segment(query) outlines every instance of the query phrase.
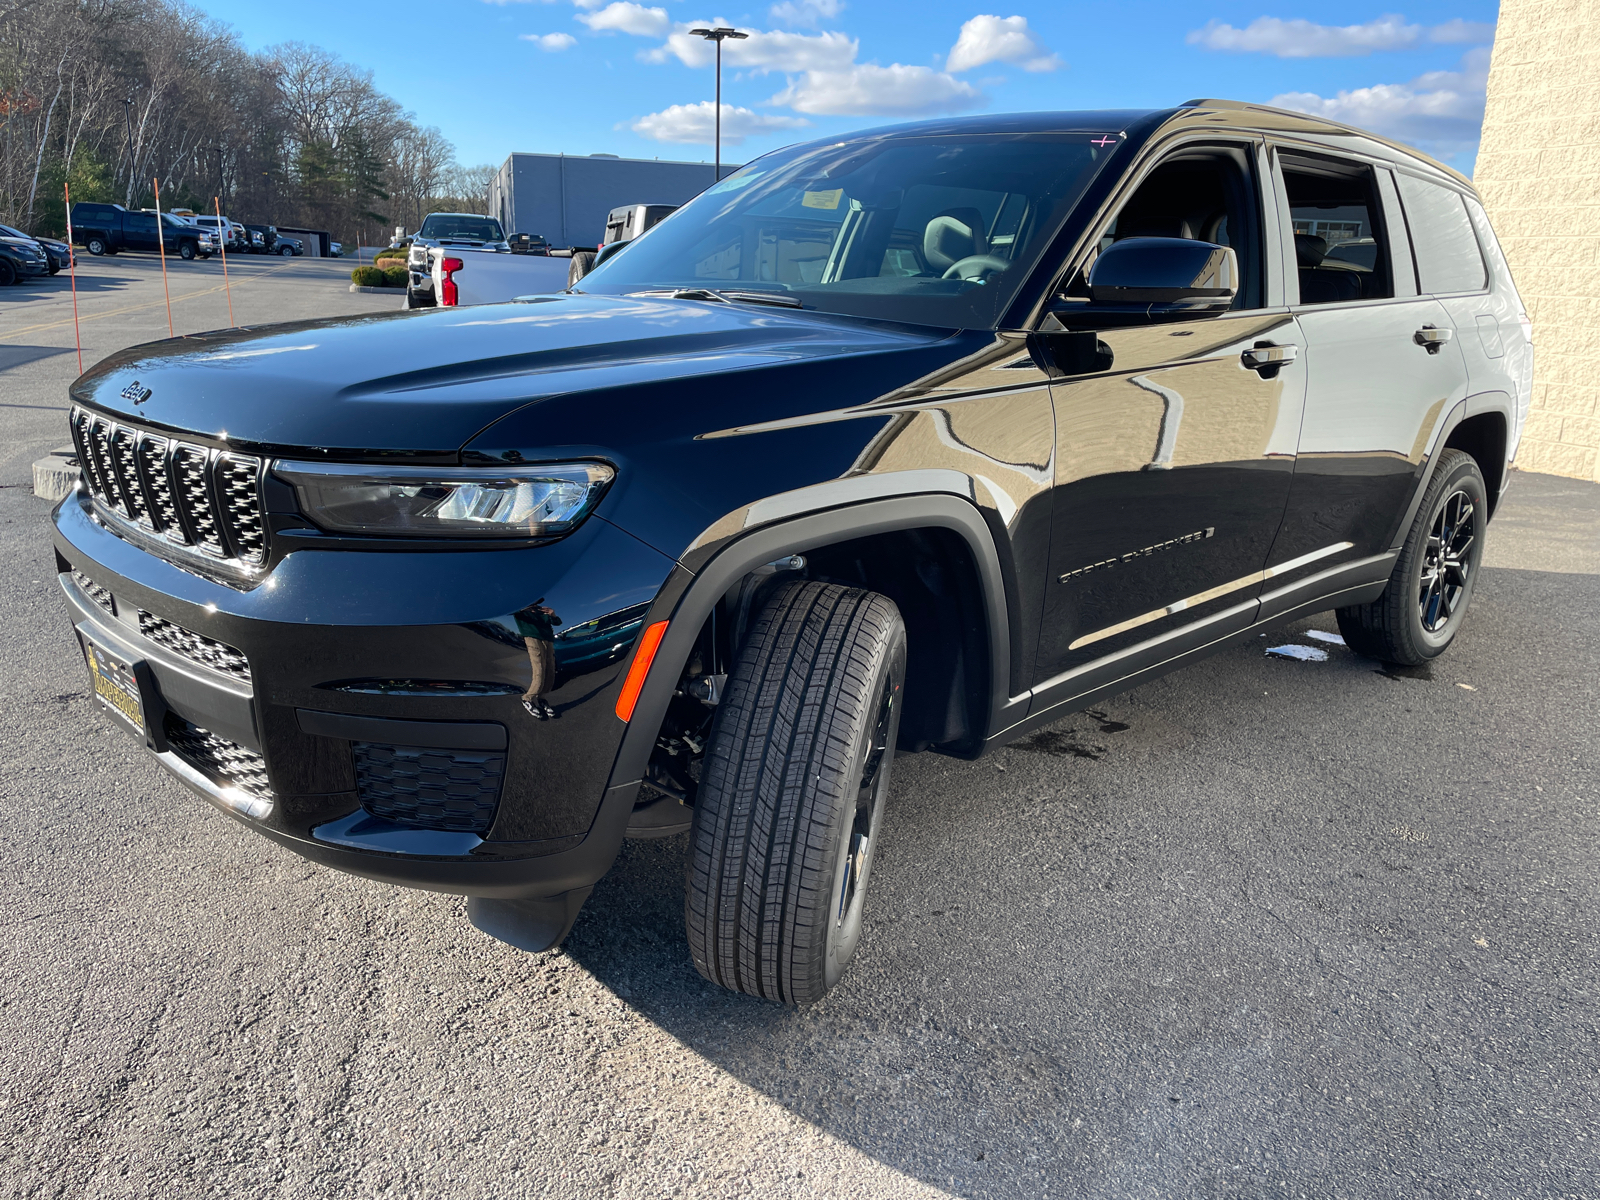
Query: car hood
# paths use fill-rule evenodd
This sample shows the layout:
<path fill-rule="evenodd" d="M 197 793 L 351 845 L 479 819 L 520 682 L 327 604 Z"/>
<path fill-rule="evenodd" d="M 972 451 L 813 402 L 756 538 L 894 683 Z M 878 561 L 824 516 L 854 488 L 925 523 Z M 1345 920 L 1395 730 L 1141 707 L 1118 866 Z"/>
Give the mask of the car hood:
<path fill-rule="evenodd" d="M 263 453 L 308 453 L 346 459 L 381 455 L 451 460 L 476 433 L 518 408 L 560 396 L 579 396 L 659 381 L 781 367 L 804 360 L 913 352 L 960 340 L 950 332 L 751 305 L 665 298 L 561 295 L 503 304 L 361 316 L 192 335 L 126 349 L 102 361 L 72 385 L 73 399 L 141 424 L 195 433 Z M 596 412 L 595 442 L 605 438 L 604 412 Z"/>

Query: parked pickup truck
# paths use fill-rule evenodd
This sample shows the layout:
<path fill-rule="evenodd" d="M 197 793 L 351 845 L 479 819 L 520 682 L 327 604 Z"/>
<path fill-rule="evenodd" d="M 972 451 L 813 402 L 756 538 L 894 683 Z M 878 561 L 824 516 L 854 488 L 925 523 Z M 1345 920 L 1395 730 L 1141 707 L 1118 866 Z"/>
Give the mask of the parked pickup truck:
<path fill-rule="evenodd" d="M 218 247 L 212 231 L 188 224 L 169 214 L 160 216 L 163 232 L 158 236 L 156 213 L 128 211 L 122 205 L 79 202 L 72 207 L 73 241 L 82 245 L 94 256 L 114 254 L 124 250 L 157 252 L 163 249 L 186 260 L 209 257 Z"/>
<path fill-rule="evenodd" d="M 442 308 L 504 302 L 524 296 L 561 291 L 565 284 L 567 263 L 555 258 L 482 249 L 466 249 L 451 247 L 425 248 L 428 282 L 433 303 Z M 428 307 L 411 303 L 408 294 L 408 307 Z"/>
<path fill-rule="evenodd" d="M 485 250 L 510 255 L 510 248 L 499 221 L 486 215 L 434 212 L 426 217 L 411 243 L 408 260 L 407 308 L 431 307 L 438 302 L 433 280 L 429 270 L 428 251 L 433 249 L 468 250 Z"/>

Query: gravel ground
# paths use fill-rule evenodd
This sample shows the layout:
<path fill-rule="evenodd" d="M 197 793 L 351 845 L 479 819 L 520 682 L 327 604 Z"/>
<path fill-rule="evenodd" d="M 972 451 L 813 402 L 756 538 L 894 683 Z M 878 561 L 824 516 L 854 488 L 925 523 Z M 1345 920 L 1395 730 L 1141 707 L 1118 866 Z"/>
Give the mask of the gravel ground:
<path fill-rule="evenodd" d="M 60 280 L 0 296 L 0 617 L 11 632 L 0 648 L 0 1196 L 664 1197 L 1590 1197 L 1600 1194 L 1595 944 L 1600 640 L 1600 485 L 1522 474 L 1491 531 L 1490 560 L 1459 643 L 1429 670 L 1385 671 L 1309 634 L 1336 628 L 1327 614 L 1148 685 L 975 764 L 924 756 L 900 759 L 861 953 L 842 986 L 822 1004 L 796 1012 L 715 991 L 692 972 L 681 927 L 684 839 L 629 844 L 560 952 L 527 956 L 471 929 L 459 901 L 333 874 L 272 847 L 173 784 L 93 708 L 51 577 L 45 505 L 29 492 L 28 463 L 64 439 L 64 388 L 76 371 Z M 381 310 L 394 301 L 346 292 L 347 267 L 305 260 L 230 263 L 241 322 Z M 167 332 L 158 270 L 132 257 L 90 262 L 80 283 L 86 359 Z M 180 332 L 228 324 L 219 263 L 173 266 L 174 317 Z M 1279 644 L 1324 645 L 1327 662 L 1282 661 L 1263 652 Z"/>

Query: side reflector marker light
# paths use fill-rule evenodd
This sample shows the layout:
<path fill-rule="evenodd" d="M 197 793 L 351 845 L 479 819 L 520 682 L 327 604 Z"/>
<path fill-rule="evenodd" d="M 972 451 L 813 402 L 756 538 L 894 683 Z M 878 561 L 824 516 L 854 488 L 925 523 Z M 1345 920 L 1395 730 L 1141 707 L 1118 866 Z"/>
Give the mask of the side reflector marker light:
<path fill-rule="evenodd" d="M 661 621 L 648 626 L 641 635 L 632 664 L 629 669 L 615 707 L 616 715 L 625 723 L 630 721 L 647 676 L 668 625 L 668 621 Z"/>

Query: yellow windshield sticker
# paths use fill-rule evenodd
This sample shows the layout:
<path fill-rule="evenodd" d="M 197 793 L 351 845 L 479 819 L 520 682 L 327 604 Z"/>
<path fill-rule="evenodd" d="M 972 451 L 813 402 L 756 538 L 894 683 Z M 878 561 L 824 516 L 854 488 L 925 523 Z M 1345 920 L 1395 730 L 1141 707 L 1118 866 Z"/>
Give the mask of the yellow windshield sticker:
<path fill-rule="evenodd" d="M 837 210 L 842 197 L 842 188 L 828 191 L 808 191 L 803 194 L 802 207 L 829 210 Z"/>

